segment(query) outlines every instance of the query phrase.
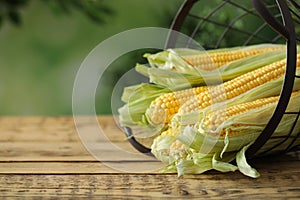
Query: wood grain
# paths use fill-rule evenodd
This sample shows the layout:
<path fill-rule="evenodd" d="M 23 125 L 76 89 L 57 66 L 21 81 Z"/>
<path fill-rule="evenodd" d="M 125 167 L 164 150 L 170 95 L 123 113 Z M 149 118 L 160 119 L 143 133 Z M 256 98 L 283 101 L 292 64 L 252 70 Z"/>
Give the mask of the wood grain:
<path fill-rule="evenodd" d="M 227 199 L 261 199 L 265 198 L 278 199 L 300 199 L 300 152 L 292 152 L 281 155 L 254 159 L 249 162 L 261 173 L 261 178 L 255 179 L 247 177 L 238 172 L 224 173 L 212 171 L 199 175 L 188 175 L 178 178 L 176 174 L 162 174 L 157 171 L 163 164 L 154 159 L 139 155 L 124 138 L 124 135 L 111 116 L 101 116 L 97 118 L 109 141 L 122 150 L 118 151 L 103 141 L 95 141 L 95 149 L 101 153 L 101 162 L 87 151 L 78 134 L 72 117 L 35 117 L 0 117 L 0 199 L 38 199 L 43 198 L 47 199 L 82 198 L 96 199 L 101 198 L 108 199 L 144 199 L 159 198 L 164 199 L 173 198 L 177 199 L 186 198 Z M 84 117 L 81 125 L 90 130 L 92 120 L 88 117 Z M 134 169 L 139 167 L 140 171 L 126 171 L 126 169 Z M 132 153 L 128 157 L 127 152 Z"/>
<path fill-rule="evenodd" d="M 131 198 L 138 199 L 146 199 L 151 197 L 170 198 L 194 198 L 217 199 L 231 199 L 235 198 L 244 199 L 261 199 L 267 197 L 273 199 L 293 198 L 296 199 L 300 197 L 299 176 L 285 173 L 275 177 L 269 176 L 264 179 L 255 179 L 245 178 L 242 174 L 234 173 L 229 176 L 225 176 L 221 174 L 210 173 L 203 176 L 190 175 L 179 178 L 175 175 L 139 174 L 121 174 L 113 175 L 109 174 L 91 175 L 15 175 L 0 175 L 0 191 L 3 196 L 29 196 L 33 197 L 46 196 L 54 197 L 58 195 L 64 197 L 91 197 L 95 198 L 99 197 L 112 198 L 128 198 L 128 194 Z M 299 186 L 286 186 L 290 181 L 294 181 Z"/>

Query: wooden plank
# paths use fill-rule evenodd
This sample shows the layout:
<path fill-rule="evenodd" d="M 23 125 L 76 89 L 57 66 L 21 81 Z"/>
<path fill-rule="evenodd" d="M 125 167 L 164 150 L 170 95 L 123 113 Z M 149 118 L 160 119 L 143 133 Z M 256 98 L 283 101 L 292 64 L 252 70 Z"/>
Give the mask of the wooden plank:
<path fill-rule="evenodd" d="M 57 141 L 62 142 L 70 142 L 79 141 L 80 139 L 75 126 L 74 119 L 71 117 L 38 117 L 0 117 L 0 142 L 32 142 L 36 141 L 41 142 Z M 120 129 L 112 116 L 98 116 L 97 119 L 101 128 L 103 129 L 103 133 L 112 141 L 121 142 L 125 140 L 126 138 L 122 130 Z M 93 122 L 90 117 L 81 117 L 80 123 L 82 127 L 83 126 L 90 127 Z"/>
<path fill-rule="evenodd" d="M 115 160 L 108 157 L 100 161 L 95 159 L 93 160 L 89 160 L 73 161 L 73 159 L 57 161 L 57 159 L 50 161 L 52 159 L 36 161 L 0 161 L 0 174 L 66 174 L 87 173 L 91 174 L 106 173 L 141 173 L 156 172 L 165 165 L 158 160 L 148 158 L 144 159 L 138 159 L 134 160 L 133 158 L 128 159 L 124 158 Z M 285 155 L 265 157 L 249 160 L 249 163 L 260 172 L 264 177 L 264 173 L 271 173 L 275 176 L 283 172 L 298 175 L 300 180 L 300 163 L 296 153 L 290 153 Z"/>
<path fill-rule="evenodd" d="M 49 143 L 27 142 L 24 143 L 20 142 L 15 143 L 11 142 L 9 143 L 2 143 L 0 146 L 0 162 L 3 161 L 84 161 L 109 160 L 113 161 L 124 160 L 141 160 L 139 161 L 151 160 L 151 158 L 143 155 L 136 151 L 130 144 L 126 142 L 120 143 L 113 143 L 117 147 L 112 150 L 111 144 L 103 143 L 95 143 L 91 149 L 95 154 L 88 152 L 82 144 L 78 142 L 61 143 L 47 142 Z M 276 163 L 296 161 L 300 161 L 300 152 L 292 152 L 285 154 L 281 155 L 271 156 L 268 159 L 264 158 L 260 159 L 267 164 L 270 163 Z"/>
<path fill-rule="evenodd" d="M 257 179 L 245 178 L 242 174 L 232 172 L 230 176 L 218 173 L 211 172 L 201 176 L 195 175 L 191 175 L 178 178 L 176 175 L 172 174 L 159 175 L 155 174 L 122 174 L 82 175 L 0 175 L 0 192 L 2 197 L 33 197 L 37 198 L 41 197 L 70 198 L 81 198 L 86 197 L 91 198 L 128 199 L 129 197 L 132 199 L 167 198 L 194 198 L 217 199 L 262 199 L 267 197 L 271 199 L 300 199 L 300 181 L 298 175 L 285 172 L 274 177 L 270 172 L 265 178 Z"/>
<path fill-rule="evenodd" d="M 125 142 L 121 142 L 110 144 L 104 142 L 96 143 L 92 143 L 90 148 L 94 153 L 92 154 L 87 151 L 83 145 L 79 142 L 8 142 L 0 144 L 0 161 L 92 161 L 97 160 L 92 156 L 96 156 L 101 160 L 138 160 L 136 159 L 144 160 L 148 158 L 148 155 L 147 157 L 137 152 L 129 143 Z M 112 144 L 115 148 L 111 148 Z"/>
<path fill-rule="evenodd" d="M 43 161 L 45 162 L 0 162 L 0 174 L 95 174 L 118 173 L 154 173 L 154 172 L 158 173 L 158 170 L 164 165 L 158 161 L 117 161 L 119 162 L 105 161 L 101 162 L 95 161 L 94 162 L 90 161 L 78 162 L 49 162 Z M 134 169 L 137 168 L 136 172 L 129 172 L 125 169 Z M 153 170 L 149 170 L 150 165 Z"/>
<path fill-rule="evenodd" d="M 0 117 L 0 161 L 72 161 L 92 161 L 96 159 L 92 156 L 97 156 L 100 160 L 112 159 L 116 160 L 121 158 L 126 160 L 137 160 L 136 155 L 124 155 L 128 152 L 140 155 L 129 143 L 125 138 L 124 134 L 114 122 L 114 118 L 111 116 L 99 116 L 97 119 L 101 125 L 101 127 L 106 135 L 105 134 L 102 138 L 86 136 L 88 141 L 80 140 L 80 138 L 76 131 L 73 118 L 71 117 Z M 81 129 L 87 133 L 97 131 L 93 125 L 91 125 L 92 121 L 90 117 L 81 117 L 80 123 Z M 97 155 L 97 151 L 101 153 L 101 155 Z M 88 145 L 90 146 L 84 146 L 83 142 Z M 89 153 L 93 150 L 93 154 Z"/>
<path fill-rule="evenodd" d="M 1 144 L 0 149 L 0 161 L 40 161 L 44 160 L 48 161 L 65 160 L 65 161 L 72 160 L 95 160 L 84 148 L 80 143 L 76 142 L 63 143 L 57 142 L 58 143 L 51 142 L 47 143 L 39 142 L 7 142 Z"/>
<path fill-rule="evenodd" d="M 118 162 L 106 160 L 101 162 L 99 161 L 83 161 L 79 162 L 69 161 L 34 161 L 4 162 L 0 162 L 0 174 L 73 174 L 80 173 L 89 174 L 112 173 L 151 173 L 158 172 L 160 168 L 164 166 L 160 161 L 154 160 L 128 160 L 130 161 L 123 160 L 119 160 Z M 252 166 L 262 173 L 262 178 L 268 173 L 281 174 L 283 168 L 285 173 L 295 174 L 299 176 L 300 180 L 300 161 L 281 162 L 277 162 L 273 160 L 267 160 L 267 166 L 265 160 L 259 159 L 261 160 L 255 159 L 257 160 L 251 162 Z M 125 170 L 130 168 L 129 172 Z M 231 172 L 226 174 L 230 176 Z"/>

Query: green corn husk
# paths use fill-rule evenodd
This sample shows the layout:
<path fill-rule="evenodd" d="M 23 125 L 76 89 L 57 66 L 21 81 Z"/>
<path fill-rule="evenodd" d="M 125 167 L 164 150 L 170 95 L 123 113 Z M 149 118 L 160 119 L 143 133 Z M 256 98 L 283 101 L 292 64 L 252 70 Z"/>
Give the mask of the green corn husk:
<path fill-rule="evenodd" d="M 283 45 L 262 44 L 264 45 L 255 45 L 248 47 L 240 47 L 212 50 L 206 52 L 188 49 L 170 49 L 152 55 L 146 54 L 145 56 L 148 60 L 150 67 L 139 64 L 136 65 L 136 70 L 149 78 L 150 82 L 159 85 L 176 90 L 193 86 L 206 85 L 212 85 L 235 78 L 240 75 L 270 63 L 285 58 L 286 53 Z M 254 48 L 265 48 L 267 47 L 278 47 L 283 49 L 269 51 L 254 55 L 230 62 L 213 71 L 208 71 L 192 66 L 185 61 L 181 56 L 192 55 L 206 55 L 209 60 L 209 52 L 225 52 L 229 50 L 238 50 L 236 49 L 244 50 Z"/>
<path fill-rule="evenodd" d="M 213 169 L 223 172 L 233 171 L 238 170 L 247 176 L 255 178 L 259 176 L 259 173 L 247 163 L 245 153 L 248 147 L 252 144 L 262 131 L 269 120 L 278 102 L 265 105 L 231 117 L 219 125 L 217 129 L 211 130 L 204 125 L 203 121 L 206 115 L 213 111 L 210 109 L 205 109 L 200 112 L 189 113 L 187 117 L 182 119 L 175 125 L 171 128 L 172 132 L 170 135 L 162 135 L 155 138 L 151 147 L 154 155 L 159 159 L 168 164 L 162 171 L 164 172 L 175 171 L 180 175 L 187 174 L 195 174 L 202 173 L 208 170 Z M 285 115 L 275 131 L 272 137 L 277 137 L 279 138 L 270 140 L 260 149 L 258 153 L 268 150 L 269 154 L 279 152 L 300 144 L 300 137 L 290 146 L 292 138 L 300 132 L 300 124 L 297 123 L 292 134 L 288 140 L 283 143 L 284 138 L 279 137 L 285 136 L 294 122 L 296 116 L 290 115 Z M 300 101 L 300 92 L 298 91 L 292 95 L 286 112 L 298 112 L 298 105 Z M 179 141 L 185 146 L 184 150 L 182 147 L 174 152 L 174 143 Z M 226 130 L 225 136 L 220 136 L 218 133 L 222 130 Z M 270 150 L 271 147 L 282 142 L 282 144 L 275 148 Z M 234 158 L 236 160 L 237 166 L 230 163 Z M 230 135 L 231 131 L 237 131 L 238 134 Z M 194 119 L 196 122 L 192 123 Z M 171 152 L 171 146 L 173 150 Z"/>
<path fill-rule="evenodd" d="M 121 99 L 126 104 L 120 108 L 119 109 L 118 111 L 120 115 L 119 116 L 119 123 L 123 126 L 127 126 L 136 125 L 143 126 L 147 125 L 143 117 L 145 111 L 150 104 L 152 100 L 161 95 L 165 93 L 167 93 L 171 91 L 170 89 L 159 86 L 152 84 L 143 83 L 141 84 L 135 85 L 127 87 L 124 90 Z"/>

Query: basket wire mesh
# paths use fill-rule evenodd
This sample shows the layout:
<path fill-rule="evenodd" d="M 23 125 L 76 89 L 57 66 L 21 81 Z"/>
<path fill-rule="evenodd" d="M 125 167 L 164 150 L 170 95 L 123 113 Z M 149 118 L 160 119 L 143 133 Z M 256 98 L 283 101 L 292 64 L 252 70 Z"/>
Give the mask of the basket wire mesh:
<path fill-rule="evenodd" d="M 232 46 L 242 46 L 260 43 L 272 43 L 287 44 L 287 58 L 286 71 L 279 100 L 271 118 L 265 128 L 260 135 L 247 151 L 247 157 L 251 157 L 255 155 L 265 155 L 272 150 L 280 149 L 280 152 L 295 149 L 299 149 L 300 145 L 295 145 L 296 140 L 300 137 L 300 133 L 293 133 L 300 124 L 299 118 L 300 114 L 300 108 L 295 112 L 285 112 L 292 92 L 295 79 L 300 78 L 296 73 L 296 47 L 300 42 L 300 3 L 293 0 L 264 0 L 266 1 L 256 0 L 243 1 L 237 0 L 218 0 L 214 1 L 208 0 L 186 0 L 180 8 L 171 25 L 171 29 L 179 32 L 171 31 L 165 46 L 167 48 L 173 48 L 178 45 L 182 47 L 194 48 L 192 40 L 199 42 L 205 49 L 213 49 Z M 280 136 L 272 136 L 278 125 L 283 120 L 285 115 L 292 115 L 294 119 L 292 126 L 287 130 L 285 134 Z M 134 138 L 130 128 L 126 127 L 125 134 L 130 138 L 129 142 L 139 151 L 146 154 L 151 155 L 151 150 L 140 143 Z M 185 41 L 183 45 L 178 38 L 178 32 L 183 33 L 191 37 L 191 41 Z M 266 142 L 270 142 L 270 148 L 262 151 L 261 148 Z M 284 144 L 288 146 L 283 150 L 279 147 Z"/>

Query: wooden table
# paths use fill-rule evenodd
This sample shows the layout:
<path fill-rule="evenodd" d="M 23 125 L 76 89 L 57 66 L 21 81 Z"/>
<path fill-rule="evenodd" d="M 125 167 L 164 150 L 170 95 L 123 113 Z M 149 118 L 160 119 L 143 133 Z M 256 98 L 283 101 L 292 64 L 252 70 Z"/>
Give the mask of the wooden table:
<path fill-rule="evenodd" d="M 171 198 L 182 198 L 229 199 L 235 198 L 244 199 L 260 199 L 264 198 L 271 199 L 300 199 L 300 154 L 296 152 L 274 157 L 252 160 L 252 164 L 261 174 L 261 178 L 255 179 L 247 177 L 238 172 L 222 173 L 212 171 L 199 175 L 188 175 L 178 178 L 176 174 L 161 174 L 155 171 L 145 172 L 126 172 L 109 167 L 110 162 L 121 166 L 138 167 L 161 165 L 159 161 L 131 160 L 124 160 L 118 152 L 108 152 L 115 157 L 110 161 L 109 157 L 105 158 L 105 164 L 94 158 L 85 148 L 81 142 L 75 128 L 73 117 L 0 117 L 0 193 L 1 199 L 33 199 L 42 197 L 48 199 L 56 198 L 61 199 L 70 199 L 87 197 L 91 199 L 105 198 L 103 199 L 141 199 L 160 198 L 164 199 Z M 100 116 L 98 119 L 111 140 L 127 150 L 134 151 L 130 144 L 124 140 L 124 135 L 115 125 L 112 116 Z M 86 126 L 89 127 L 88 120 Z"/>

